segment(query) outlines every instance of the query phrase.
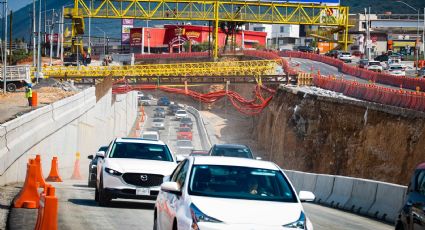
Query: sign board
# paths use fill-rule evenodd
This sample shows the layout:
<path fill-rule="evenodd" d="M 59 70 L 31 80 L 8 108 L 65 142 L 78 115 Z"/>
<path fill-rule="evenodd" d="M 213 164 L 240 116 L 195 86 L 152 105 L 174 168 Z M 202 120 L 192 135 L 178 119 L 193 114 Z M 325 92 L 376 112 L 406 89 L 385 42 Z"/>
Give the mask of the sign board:
<path fill-rule="evenodd" d="M 45 34 L 45 39 L 46 43 L 50 43 L 50 39 L 51 41 L 50 36 L 51 38 L 50 34 Z M 54 43 L 57 43 L 58 41 L 58 34 L 53 34 L 53 39 L 52 39 Z"/>
<path fill-rule="evenodd" d="M 130 34 L 129 41 L 131 46 L 141 46 L 142 44 L 142 39 L 143 33 L 142 29 L 144 28 L 133 28 L 131 29 L 130 30 Z"/>
<path fill-rule="evenodd" d="M 126 44 L 130 44 L 130 29 L 133 28 L 134 20 L 132 19 L 122 19 L 122 24 L 121 43 L 122 45 Z"/>

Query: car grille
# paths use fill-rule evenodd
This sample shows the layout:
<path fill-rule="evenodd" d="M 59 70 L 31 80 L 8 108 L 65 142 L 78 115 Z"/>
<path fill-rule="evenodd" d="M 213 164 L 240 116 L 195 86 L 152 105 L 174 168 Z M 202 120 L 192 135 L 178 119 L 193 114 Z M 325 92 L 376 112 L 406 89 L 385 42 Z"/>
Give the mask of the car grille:
<path fill-rule="evenodd" d="M 152 187 L 161 185 L 163 181 L 163 175 L 152 174 L 136 173 L 124 173 L 122 176 L 125 182 L 132 185 L 143 187 Z M 147 176 L 147 179 L 144 181 L 142 180 L 142 176 Z"/>

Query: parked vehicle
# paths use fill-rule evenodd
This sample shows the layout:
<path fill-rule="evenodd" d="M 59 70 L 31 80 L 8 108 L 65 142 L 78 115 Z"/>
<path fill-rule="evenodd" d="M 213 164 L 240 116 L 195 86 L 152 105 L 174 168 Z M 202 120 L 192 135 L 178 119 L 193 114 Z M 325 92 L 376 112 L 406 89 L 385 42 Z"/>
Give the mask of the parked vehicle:
<path fill-rule="evenodd" d="M 185 110 L 181 109 L 179 110 L 177 110 L 175 114 L 175 118 L 176 120 L 180 120 L 180 119 L 188 117 L 188 114 Z"/>
<path fill-rule="evenodd" d="M 344 61 L 346 63 L 351 63 L 353 58 L 352 55 L 348 52 L 343 52 L 339 54 L 338 59 Z"/>
<path fill-rule="evenodd" d="M 297 51 L 303 52 L 307 52 L 310 53 L 314 52 L 314 48 L 309 46 L 298 46 L 297 49 Z"/>
<path fill-rule="evenodd" d="M 212 156 L 219 156 L 234 157 L 247 158 L 254 159 L 254 157 L 251 150 L 248 146 L 239 144 L 214 144 L 209 151 L 209 155 Z M 262 159 L 258 157 L 257 157 L 256 159 Z"/>
<path fill-rule="evenodd" d="M 89 170 L 88 183 L 88 187 L 95 187 L 96 185 L 97 170 L 97 166 L 98 160 L 102 154 L 97 154 L 100 152 L 106 152 L 108 148 L 108 146 L 103 146 L 99 148 L 97 153 L 95 154 L 97 155 L 89 155 L 88 158 L 89 159 L 91 160 L 89 164 Z"/>
<path fill-rule="evenodd" d="M 157 105 L 160 106 L 166 106 L 170 105 L 170 99 L 169 101 L 168 97 L 162 97 L 157 101 Z"/>
<path fill-rule="evenodd" d="M 405 202 L 397 219 L 395 229 L 398 230 L 406 230 L 411 229 L 415 230 L 424 229 L 425 223 L 425 162 L 418 165 L 415 170 L 411 178 L 410 182 L 408 186 L 407 191 Z"/>
<path fill-rule="evenodd" d="M 194 147 L 191 140 L 177 140 L 176 145 L 177 149 L 177 153 L 175 154 L 182 155 L 188 156 L 190 153 L 194 148 Z"/>
<path fill-rule="evenodd" d="M 313 193 L 306 191 L 300 191 L 298 195 L 285 174 L 275 163 L 248 159 L 235 158 L 217 159 L 217 157 L 199 156 L 197 157 L 188 157 L 181 162 L 171 176 L 169 180 L 163 183 L 155 204 L 153 229 L 158 230 L 185 229 L 259 229 L 313 229 L 313 225 L 305 213 L 301 202 L 313 201 L 315 197 Z"/>
<path fill-rule="evenodd" d="M 160 134 L 156 131 L 144 131 L 141 136 L 142 139 L 151 140 L 160 140 Z"/>
<path fill-rule="evenodd" d="M 193 136 L 191 128 L 187 127 L 180 127 L 177 133 L 177 140 L 190 140 L 192 141 Z"/>
<path fill-rule="evenodd" d="M 7 66 L 6 69 L 6 90 L 9 92 L 15 92 L 16 90 L 25 86 L 29 83 L 31 83 L 31 77 L 30 79 L 31 71 L 30 66 Z M 0 89 L 3 89 L 4 84 L 3 77 L 3 69 L 4 68 L 0 67 Z"/>
<path fill-rule="evenodd" d="M 193 122 L 191 118 L 189 117 L 184 117 L 180 119 L 180 122 L 179 127 L 187 127 L 191 129 L 193 128 Z"/>
<path fill-rule="evenodd" d="M 393 65 L 389 65 L 388 70 L 386 72 L 389 74 L 397 76 L 405 76 L 406 74 L 403 66 L 399 64 L 391 64 Z"/>
<path fill-rule="evenodd" d="M 102 151 L 99 152 L 100 158 L 98 162 L 97 173 L 97 180 L 95 194 L 95 199 L 100 206 L 107 206 L 111 200 L 116 198 L 135 199 L 146 199 L 155 200 L 165 176 L 169 176 L 176 167 L 176 160 L 170 152 L 168 146 L 161 141 L 146 140 L 135 138 L 117 138 L 111 144 L 111 146 L 106 153 Z"/>
<path fill-rule="evenodd" d="M 367 69 L 373 71 L 377 72 L 381 72 L 383 71 L 383 67 L 379 61 L 369 61 L 368 66 L 367 64 Z"/>
<path fill-rule="evenodd" d="M 359 62 L 358 67 L 361 68 L 367 68 L 369 61 L 368 59 L 360 59 Z"/>
<path fill-rule="evenodd" d="M 165 129 L 165 119 L 163 118 L 154 118 L 152 121 L 152 128 L 157 129 Z"/>

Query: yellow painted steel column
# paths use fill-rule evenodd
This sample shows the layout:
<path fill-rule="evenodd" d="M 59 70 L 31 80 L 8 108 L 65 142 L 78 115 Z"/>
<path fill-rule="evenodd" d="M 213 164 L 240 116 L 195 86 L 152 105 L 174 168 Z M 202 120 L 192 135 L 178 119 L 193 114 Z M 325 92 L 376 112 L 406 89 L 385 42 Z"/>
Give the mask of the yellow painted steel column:
<path fill-rule="evenodd" d="M 219 39 L 218 33 L 219 25 L 219 2 L 217 1 L 215 1 L 214 10 L 214 26 L 215 24 L 214 33 L 215 38 L 214 41 L 214 49 L 213 56 L 214 60 L 216 60 L 218 59 L 219 45 L 218 39 Z"/>

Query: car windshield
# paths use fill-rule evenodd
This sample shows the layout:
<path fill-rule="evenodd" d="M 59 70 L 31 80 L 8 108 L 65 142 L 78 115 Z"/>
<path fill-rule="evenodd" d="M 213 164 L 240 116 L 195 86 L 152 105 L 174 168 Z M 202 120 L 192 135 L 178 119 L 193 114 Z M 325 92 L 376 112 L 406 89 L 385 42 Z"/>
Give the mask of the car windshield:
<path fill-rule="evenodd" d="M 275 201 L 286 202 L 297 202 L 296 197 L 288 182 L 280 171 L 276 170 L 235 166 L 213 165 L 195 165 L 192 170 L 189 187 L 189 194 L 193 195 L 202 196 L 252 200 Z"/>
<path fill-rule="evenodd" d="M 158 140 L 158 136 L 154 134 L 143 134 L 142 138 L 144 139 L 153 140 Z"/>
<path fill-rule="evenodd" d="M 212 152 L 211 156 L 223 156 L 232 157 L 251 158 L 252 160 L 253 156 L 252 153 L 249 148 L 230 148 L 216 147 Z"/>
<path fill-rule="evenodd" d="M 164 119 L 160 118 L 157 118 L 153 119 L 153 122 L 164 122 Z"/>
<path fill-rule="evenodd" d="M 144 159 L 149 160 L 170 161 L 174 161 L 167 146 L 163 145 L 143 143 L 116 142 L 113 146 L 108 158 L 127 158 Z"/>
<path fill-rule="evenodd" d="M 347 56 L 347 55 L 350 56 L 352 54 L 348 53 L 342 53 L 342 55 Z"/>
<path fill-rule="evenodd" d="M 181 121 L 183 123 L 187 123 L 192 121 L 191 118 L 182 118 Z"/>
<path fill-rule="evenodd" d="M 396 70 L 403 70 L 403 67 L 399 66 L 391 66 L 390 69 L 391 71 Z"/>
<path fill-rule="evenodd" d="M 380 62 L 376 62 L 378 61 L 374 62 L 369 62 L 369 65 L 376 65 L 380 66 L 381 65 Z"/>
<path fill-rule="evenodd" d="M 186 111 L 184 111 L 180 110 L 180 111 L 175 112 L 178 114 L 186 114 Z"/>
<path fill-rule="evenodd" d="M 178 147 L 192 147 L 192 142 L 190 141 L 177 141 L 177 143 L 176 143 Z"/>
<path fill-rule="evenodd" d="M 186 127 L 182 127 L 184 128 L 179 128 L 179 132 L 191 132 L 191 129 Z"/>
<path fill-rule="evenodd" d="M 142 100 L 149 100 L 151 99 L 147 96 L 143 96 L 139 98 Z"/>

